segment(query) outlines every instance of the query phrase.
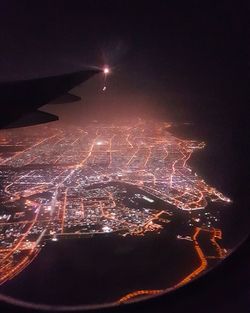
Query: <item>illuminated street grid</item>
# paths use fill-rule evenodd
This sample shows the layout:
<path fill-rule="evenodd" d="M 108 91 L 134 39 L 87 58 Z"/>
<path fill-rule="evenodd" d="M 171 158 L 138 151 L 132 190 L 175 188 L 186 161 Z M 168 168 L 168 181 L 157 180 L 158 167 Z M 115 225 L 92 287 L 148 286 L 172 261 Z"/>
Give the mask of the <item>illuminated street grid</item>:
<path fill-rule="evenodd" d="M 199 232 L 207 232 L 215 251 L 214 258 L 224 257 L 226 251 L 220 247 L 216 240 L 222 237 L 221 231 L 215 228 L 217 217 L 206 210 L 207 204 L 211 202 L 228 203 L 232 201 L 214 188 L 210 186 L 189 167 L 188 161 L 194 151 L 204 148 L 205 142 L 178 139 L 169 132 L 170 124 L 140 121 L 136 124 L 107 125 L 96 123 L 92 123 L 83 128 L 77 127 L 62 127 L 57 123 L 13 130 L 0 130 L 0 198 L 1 202 L 0 211 L 0 284 L 10 279 L 21 271 L 33 260 L 47 240 L 57 241 L 61 237 L 90 235 L 115 232 L 122 236 L 131 235 L 144 235 L 150 232 L 161 232 L 180 210 L 195 213 L 195 218 L 186 221 L 193 227 L 193 233 L 188 236 L 178 235 L 177 239 L 191 240 L 202 265 L 175 286 L 185 283 L 199 274 L 207 267 L 207 260 L 198 244 L 197 237 Z M 118 301 L 123 302 L 138 295 L 154 293 L 163 291 L 145 291 L 141 290 L 124 297 Z M 151 208 L 156 199 L 163 201 L 171 209 Z M 136 193 L 129 195 L 128 188 L 136 187 Z M 145 204 L 136 207 L 138 201 Z"/>

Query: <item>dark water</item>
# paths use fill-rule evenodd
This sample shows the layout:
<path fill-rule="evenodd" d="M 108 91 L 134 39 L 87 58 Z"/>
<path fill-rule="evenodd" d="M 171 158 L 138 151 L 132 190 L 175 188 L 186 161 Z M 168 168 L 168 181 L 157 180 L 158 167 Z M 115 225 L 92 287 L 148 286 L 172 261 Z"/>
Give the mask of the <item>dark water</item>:
<path fill-rule="evenodd" d="M 173 224 L 160 235 L 150 235 L 143 238 L 121 237 L 117 235 L 97 236 L 90 238 L 61 240 L 55 243 L 50 241 L 42 250 L 35 260 L 22 273 L 1 287 L 1 292 L 24 300 L 41 303 L 74 305 L 87 304 L 100 304 L 115 301 L 129 292 L 140 289 L 159 289 L 169 287 L 178 282 L 194 269 L 199 263 L 191 242 L 182 240 L 176 240 Z"/>

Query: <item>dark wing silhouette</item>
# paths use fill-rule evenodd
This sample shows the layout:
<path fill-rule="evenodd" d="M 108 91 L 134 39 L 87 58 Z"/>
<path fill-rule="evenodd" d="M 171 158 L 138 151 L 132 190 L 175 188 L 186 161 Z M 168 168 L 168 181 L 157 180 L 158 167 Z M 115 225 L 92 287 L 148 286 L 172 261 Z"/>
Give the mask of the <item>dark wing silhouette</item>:
<path fill-rule="evenodd" d="M 70 93 L 66 93 L 53 100 L 48 103 L 50 104 L 69 103 L 76 102 L 81 100 L 81 97 L 75 95 Z"/>
<path fill-rule="evenodd" d="M 57 119 L 56 115 L 42 114 L 29 114 L 36 112 L 38 108 L 48 103 L 65 94 L 74 87 L 87 80 L 94 75 L 102 71 L 98 69 L 87 69 L 80 71 L 53 76 L 24 80 L 5 82 L 0 82 L 0 127 L 14 127 L 30 125 Z M 32 115 L 32 123 L 27 118 Z M 22 116 L 28 115 L 26 119 Z"/>

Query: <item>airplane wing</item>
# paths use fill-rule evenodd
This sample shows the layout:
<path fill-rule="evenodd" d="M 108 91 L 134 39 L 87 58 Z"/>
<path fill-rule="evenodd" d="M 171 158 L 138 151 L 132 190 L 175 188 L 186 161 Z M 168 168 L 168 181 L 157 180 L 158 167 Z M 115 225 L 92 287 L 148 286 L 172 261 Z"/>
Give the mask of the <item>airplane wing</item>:
<path fill-rule="evenodd" d="M 37 112 L 38 108 L 48 103 L 65 94 L 74 87 L 80 84 L 101 71 L 101 70 L 95 68 L 91 68 L 75 72 L 52 76 L 23 80 L 4 82 L 0 82 L 0 128 L 6 127 L 10 124 L 15 125 L 16 121 L 28 113 Z M 58 119 L 53 114 L 53 118 L 49 118 L 47 113 L 45 123 L 48 119 L 53 120 Z M 38 119 L 36 123 L 33 119 L 32 125 L 42 122 Z M 22 121 L 20 126 L 26 126 L 26 122 Z M 15 127 L 19 127 L 20 123 L 17 123 Z M 39 114 L 33 116 L 38 116 L 43 117 Z"/>

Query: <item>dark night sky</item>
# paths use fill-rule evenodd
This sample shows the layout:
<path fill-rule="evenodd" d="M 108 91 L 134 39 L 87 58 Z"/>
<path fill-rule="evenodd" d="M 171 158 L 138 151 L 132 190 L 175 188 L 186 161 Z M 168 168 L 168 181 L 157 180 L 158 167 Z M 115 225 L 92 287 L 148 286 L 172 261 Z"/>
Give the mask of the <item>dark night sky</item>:
<path fill-rule="evenodd" d="M 8 76 L 36 76 L 68 70 L 77 69 L 82 65 L 89 64 L 101 65 L 106 62 L 116 67 L 135 81 L 152 82 L 156 80 L 166 83 L 179 89 L 186 88 L 214 90 L 225 84 L 223 80 L 227 77 L 228 83 L 239 69 L 245 56 L 242 47 L 244 36 L 244 24 L 239 11 L 234 6 L 221 1 L 204 3 L 197 1 L 195 5 L 189 2 L 179 1 L 100 1 L 93 0 L 89 1 L 1 1 L 0 8 L 0 28 L 1 50 L 0 60 L 1 72 L 1 78 Z M 210 88 L 205 86 L 205 81 L 210 83 Z"/>
<path fill-rule="evenodd" d="M 109 96 L 116 102 L 117 94 L 127 96 L 148 98 L 148 103 L 154 98 L 154 105 L 158 105 L 157 109 L 161 112 L 167 101 L 170 103 L 168 112 L 176 111 L 178 117 L 189 119 L 193 117 L 183 104 L 191 99 L 201 103 L 199 96 L 208 99 L 222 98 L 224 100 L 238 99 L 242 95 L 245 85 L 243 74 L 246 58 L 244 46 L 246 24 L 243 18 L 244 8 L 238 8 L 226 1 L 187 1 L 127 1 L 123 0 L 111 1 L 86 1 L 0 1 L 0 40 L 1 44 L 0 63 L 0 80 L 18 79 L 41 76 L 79 69 L 85 65 L 102 65 L 106 63 L 113 67 L 113 74 L 110 80 Z M 207 106 L 217 106 L 216 102 Z M 197 104 L 201 112 L 202 106 Z"/>

